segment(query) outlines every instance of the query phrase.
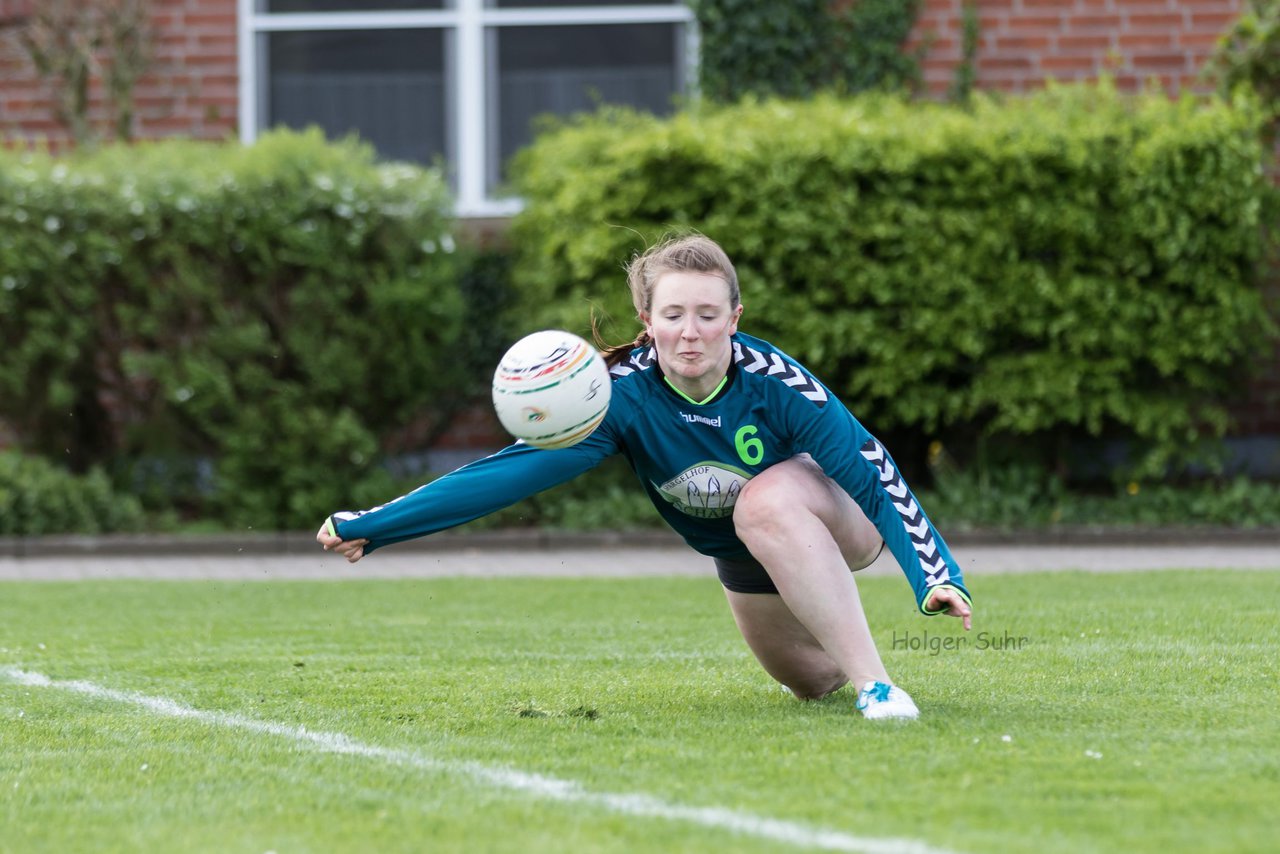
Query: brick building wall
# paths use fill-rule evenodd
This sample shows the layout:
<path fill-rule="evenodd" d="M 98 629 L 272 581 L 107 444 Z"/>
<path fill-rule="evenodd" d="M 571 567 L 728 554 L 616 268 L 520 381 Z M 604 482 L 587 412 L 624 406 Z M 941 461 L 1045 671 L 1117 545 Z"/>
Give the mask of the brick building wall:
<path fill-rule="evenodd" d="M 201 139 L 221 139 L 235 134 L 237 126 L 238 84 L 236 40 L 236 0 L 151 0 L 152 20 L 156 35 L 151 69 L 136 85 L 135 137 L 141 139 L 185 136 Z M 41 0 L 0 0 L 0 136 L 11 148 L 47 144 L 56 150 L 68 144 L 69 134 L 54 120 L 52 83 L 39 79 L 18 39 L 17 33 Z M 101 80 L 94 77 L 90 87 L 90 119 L 99 132 L 108 135 L 110 116 L 105 104 Z"/>
<path fill-rule="evenodd" d="M 1040 86 L 1047 77 L 1066 80 L 1092 79 L 1109 72 L 1123 89 L 1134 89 L 1153 79 L 1170 91 L 1205 88 L 1196 78 L 1216 39 L 1241 11 L 1244 0 L 977 0 L 981 32 L 977 63 L 977 87 L 1018 93 Z M 140 139 L 182 135 L 215 140 L 236 132 L 237 109 L 236 0 L 151 0 L 157 37 L 154 65 L 137 87 L 138 112 L 135 133 Z M 15 33 L 40 0 L 0 0 L 0 133 L 9 145 L 29 145 L 45 139 L 55 147 L 66 144 L 67 134 L 52 118 L 52 89 L 34 73 Z M 926 88 L 932 95 L 946 94 L 962 56 L 962 0 L 925 0 L 911 43 L 929 45 L 924 65 Z M 107 120 L 99 81 L 91 87 L 93 117 L 101 124 Z"/>
<path fill-rule="evenodd" d="M 1096 79 L 1102 72 L 1112 75 L 1121 89 L 1134 90 L 1155 79 L 1169 92 L 1205 89 L 1197 76 L 1220 36 L 1241 13 L 1244 0 L 976 0 L 981 32 L 976 63 L 977 88 L 1021 93 L 1041 85 L 1045 78 L 1064 80 Z M 963 0 L 925 0 L 911 43 L 930 46 L 924 63 L 925 84 L 932 95 L 946 94 L 962 56 Z"/>

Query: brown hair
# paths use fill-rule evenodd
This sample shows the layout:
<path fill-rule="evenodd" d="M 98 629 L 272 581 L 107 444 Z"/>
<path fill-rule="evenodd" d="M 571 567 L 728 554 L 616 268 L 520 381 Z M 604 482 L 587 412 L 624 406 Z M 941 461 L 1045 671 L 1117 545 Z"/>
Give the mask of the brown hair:
<path fill-rule="evenodd" d="M 637 316 L 640 320 L 651 311 L 654 290 L 658 279 L 666 273 L 677 272 L 690 272 L 716 275 L 728 284 L 730 305 L 735 309 L 740 303 L 740 290 L 735 269 L 727 254 L 714 240 L 699 234 L 691 234 L 666 239 L 635 255 L 627 266 L 628 282 Z M 593 332 L 607 365 L 612 366 L 623 360 L 634 349 L 650 344 L 647 332 L 642 330 L 634 341 L 614 346 L 604 346 L 593 319 Z"/>

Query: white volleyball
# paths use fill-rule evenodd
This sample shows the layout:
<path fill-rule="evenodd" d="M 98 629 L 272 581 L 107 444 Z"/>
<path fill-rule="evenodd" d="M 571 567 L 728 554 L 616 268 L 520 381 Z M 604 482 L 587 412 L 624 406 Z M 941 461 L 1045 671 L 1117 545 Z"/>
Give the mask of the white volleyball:
<path fill-rule="evenodd" d="M 567 448 L 587 438 L 605 418 L 611 397 L 611 382 L 603 357 L 587 342 L 577 335 L 562 330 L 548 330 L 530 334 L 512 345 L 500 361 L 493 379 L 492 394 L 496 413 L 504 428 L 516 438 L 536 447 L 547 449 Z"/>

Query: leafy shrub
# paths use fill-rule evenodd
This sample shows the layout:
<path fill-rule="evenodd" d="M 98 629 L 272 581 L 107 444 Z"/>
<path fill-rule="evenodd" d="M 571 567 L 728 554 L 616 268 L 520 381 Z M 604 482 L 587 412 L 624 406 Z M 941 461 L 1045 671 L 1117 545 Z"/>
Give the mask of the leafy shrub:
<path fill-rule="evenodd" d="M 849 94 L 871 89 L 907 89 L 919 84 L 921 53 L 909 54 L 902 49 L 918 17 L 921 0 L 861 0 L 852 4 L 834 4 L 828 0 L 794 0 L 782 4 L 769 0 L 693 0 L 690 4 L 698 19 L 700 40 L 699 88 L 702 95 L 718 102 L 731 102 L 745 96 L 805 97 L 823 89 Z"/>
<path fill-rule="evenodd" d="M 0 456 L 0 536 L 28 536 L 67 533 L 93 534 L 137 530 L 142 522 L 142 505 L 134 498 L 114 491 L 107 476 L 96 468 L 81 476 L 76 476 L 43 459 L 4 451 Z"/>
<path fill-rule="evenodd" d="M 542 136 L 517 159 L 515 180 L 528 205 L 515 221 L 516 282 L 527 302 L 531 326 L 558 325 L 585 333 L 592 309 L 614 319 L 608 337 L 624 341 L 637 330 L 620 268 L 632 254 L 671 230 L 696 229 L 718 240 L 736 261 L 746 310 L 742 328 L 773 340 L 816 371 L 875 431 L 947 438 L 954 447 L 1013 436 L 1055 463 L 1070 438 L 1130 438 L 1140 452 L 1133 465 L 1154 472 L 1204 437 L 1221 435 L 1229 424 L 1225 402 L 1241 388 L 1250 361 L 1274 331 L 1257 286 L 1263 212 L 1270 190 L 1259 169 L 1258 114 L 1246 103 L 1171 101 L 1161 95 L 1124 98 L 1106 86 L 1056 88 L 1005 103 L 977 96 L 965 109 L 879 97 L 759 103 L 686 112 L 665 120 L 614 109 L 578 119 Z"/>
<path fill-rule="evenodd" d="M 380 482 L 380 444 L 392 425 L 440 418 L 476 386 L 473 361 L 457 357 L 480 307 L 458 287 L 466 261 L 453 251 L 448 193 L 440 174 L 405 165 L 376 163 L 371 150 L 352 141 L 330 144 L 317 131 L 269 133 L 251 147 L 172 141 L 136 147 L 114 147 L 65 158 L 0 152 L 0 338 L 7 348 L 0 370 L 0 416 L 14 426 L 25 449 L 67 460 L 78 471 L 112 460 L 123 481 L 138 482 L 156 459 L 166 476 L 148 481 L 199 489 L 198 460 L 212 460 L 212 496 L 145 493 L 151 500 L 185 502 L 194 512 L 224 511 L 239 522 L 251 517 L 264 527 L 302 526 L 333 508 L 335 487 L 348 495 L 363 482 Z"/>
<path fill-rule="evenodd" d="M 1024 530 L 1062 526 L 1086 526 L 1092 528 L 1143 527 L 1226 527 L 1235 528 L 1280 527 L 1280 484 L 1240 477 L 1225 479 L 1212 478 L 1188 483 L 1142 483 L 1137 481 L 1121 484 L 1106 492 L 1069 491 L 1061 478 L 1041 469 L 1026 465 L 995 469 L 973 469 L 941 475 L 932 488 L 922 491 L 920 501 L 943 532 L 964 529 Z"/>
<path fill-rule="evenodd" d="M 1239 17 L 1230 29 L 1223 33 L 1205 70 L 1211 76 L 1216 78 L 1221 91 L 1228 95 L 1239 87 L 1246 87 L 1257 96 L 1267 113 L 1265 128 L 1268 144 L 1275 144 L 1280 117 L 1280 0 L 1247 0 Z"/>
<path fill-rule="evenodd" d="M 1143 484 L 1135 481 L 1121 487 L 1111 495 L 1090 504 L 1081 499 L 1065 508 L 1061 519 L 1065 523 L 1198 526 L 1219 526 L 1247 528 L 1280 526 L 1280 485 L 1241 476 L 1229 479 L 1212 479 L 1194 484 Z"/>
<path fill-rule="evenodd" d="M 703 95 L 718 101 L 730 102 L 746 94 L 803 97 L 821 87 L 823 76 L 821 57 L 829 56 L 830 8 L 829 0 L 801 0 L 781 5 L 760 0 L 694 0 L 691 6 L 698 18 L 700 38 L 699 87 Z"/>
<path fill-rule="evenodd" d="M 1064 504 L 1068 499 L 1068 492 L 1060 479 L 1035 466 L 1024 464 L 998 468 L 979 467 L 961 472 L 944 472 L 935 477 L 932 488 L 921 491 L 920 502 L 943 532 L 967 528 L 1026 529 L 1048 526 L 1062 521 Z"/>

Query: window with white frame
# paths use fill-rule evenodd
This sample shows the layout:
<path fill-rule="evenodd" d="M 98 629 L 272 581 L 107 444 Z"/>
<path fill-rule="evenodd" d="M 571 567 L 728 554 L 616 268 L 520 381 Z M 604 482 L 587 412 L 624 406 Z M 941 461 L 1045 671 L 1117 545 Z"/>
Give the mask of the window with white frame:
<path fill-rule="evenodd" d="M 459 216 L 507 215 L 518 209 L 520 202 L 503 194 L 508 157 L 532 139 L 534 120 L 543 114 L 568 115 L 604 104 L 629 105 L 659 114 L 671 113 L 679 96 L 687 93 L 696 51 L 696 32 L 691 11 L 683 2 L 610 2 L 606 0 L 239 0 L 241 138 L 249 142 L 268 127 L 317 125 L 333 138 L 356 132 L 386 158 L 445 165 L 456 193 Z"/>

